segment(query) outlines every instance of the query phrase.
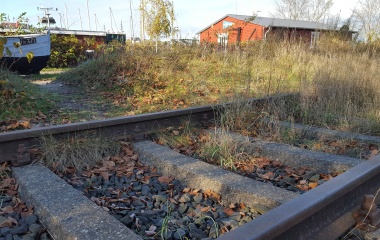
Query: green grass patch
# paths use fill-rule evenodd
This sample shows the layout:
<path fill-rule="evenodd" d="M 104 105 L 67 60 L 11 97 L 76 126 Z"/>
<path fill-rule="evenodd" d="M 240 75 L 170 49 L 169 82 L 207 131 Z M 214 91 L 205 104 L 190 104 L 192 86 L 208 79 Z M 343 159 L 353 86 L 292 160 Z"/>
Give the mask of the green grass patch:
<path fill-rule="evenodd" d="M 21 77 L 9 72 L 5 70 L 0 70 L 0 121 L 6 121 L 8 120 L 25 118 L 29 119 L 41 114 L 47 115 L 54 105 L 52 96 L 42 91 L 36 86 L 32 84 L 27 80 Z"/>

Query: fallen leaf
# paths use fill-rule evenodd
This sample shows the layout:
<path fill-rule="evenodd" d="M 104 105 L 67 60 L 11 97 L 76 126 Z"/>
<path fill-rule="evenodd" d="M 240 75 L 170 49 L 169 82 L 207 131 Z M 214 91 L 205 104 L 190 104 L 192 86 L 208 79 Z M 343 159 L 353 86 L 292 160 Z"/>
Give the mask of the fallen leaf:
<path fill-rule="evenodd" d="M 13 224 L 11 220 L 7 219 L 5 220 L 4 221 L 0 223 L 0 228 L 9 227 L 9 228 L 12 227 Z"/>
<path fill-rule="evenodd" d="M 272 163 L 273 166 L 277 168 L 284 166 L 283 165 L 283 163 L 277 160 L 274 160 Z"/>
<path fill-rule="evenodd" d="M 243 203 L 240 203 L 239 208 L 239 210 L 245 209 L 246 207 L 247 206 Z"/>
<path fill-rule="evenodd" d="M 308 191 L 309 190 L 309 186 L 307 186 L 309 185 L 299 184 L 295 186 L 297 187 L 297 188 L 303 191 Z"/>
<path fill-rule="evenodd" d="M 229 208 L 225 208 L 223 211 L 225 213 L 229 216 L 230 216 L 236 212 L 234 211 L 233 210 Z"/>
<path fill-rule="evenodd" d="M 211 207 L 209 206 L 201 208 L 201 212 L 208 212 L 209 211 Z"/>
<path fill-rule="evenodd" d="M 317 187 L 318 185 L 318 183 L 316 182 L 310 182 L 309 185 L 310 188 L 312 189 Z"/>
<path fill-rule="evenodd" d="M 275 174 L 272 172 L 268 172 L 266 173 L 260 177 L 266 180 L 272 179 L 273 178 Z"/>
<path fill-rule="evenodd" d="M 145 184 L 149 184 L 150 182 L 150 176 L 146 175 L 142 177 L 141 182 Z"/>
<path fill-rule="evenodd" d="M 1 208 L 2 211 L 6 213 L 10 213 L 14 212 L 14 210 L 12 206 L 7 206 L 3 208 Z"/>
<path fill-rule="evenodd" d="M 211 199 L 218 203 L 220 202 L 221 198 L 222 197 L 218 194 L 210 190 L 207 190 L 203 191 L 203 192 L 206 197 Z"/>
<path fill-rule="evenodd" d="M 27 210 L 25 212 L 25 209 L 22 213 L 21 211 L 21 217 L 23 218 L 29 216 L 33 214 L 33 206 L 27 206 Z"/>
<path fill-rule="evenodd" d="M 114 167 L 115 166 L 115 162 L 111 161 L 103 161 L 103 166 L 106 167 Z"/>
<path fill-rule="evenodd" d="M 13 197 L 17 195 L 18 193 L 18 191 L 8 189 L 7 191 L 7 195 L 11 197 Z"/>
<path fill-rule="evenodd" d="M 162 176 L 158 178 L 158 180 L 160 183 L 164 183 L 168 184 L 172 182 L 174 179 L 174 177 Z"/>
<path fill-rule="evenodd" d="M 145 234 L 148 236 L 153 236 L 157 234 L 155 231 L 151 231 L 147 230 L 149 231 L 145 231 Z"/>
<path fill-rule="evenodd" d="M 99 175 L 106 181 L 108 181 L 110 176 L 110 174 L 106 171 L 102 172 L 101 171 Z"/>
<path fill-rule="evenodd" d="M 307 181 L 305 180 L 301 180 L 300 182 L 299 180 L 299 184 L 307 184 Z"/>

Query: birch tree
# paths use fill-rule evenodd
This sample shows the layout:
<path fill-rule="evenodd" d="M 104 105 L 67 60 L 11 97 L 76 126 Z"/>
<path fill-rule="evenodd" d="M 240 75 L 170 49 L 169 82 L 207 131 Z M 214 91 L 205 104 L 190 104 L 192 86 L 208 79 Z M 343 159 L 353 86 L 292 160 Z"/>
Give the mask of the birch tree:
<path fill-rule="evenodd" d="M 360 27 L 362 33 L 365 39 L 370 42 L 380 39 L 380 0 L 358 0 L 358 7 L 354 11 L 354 16 Z"/>
<path fill-rule="evenodd" d="M 323 21 L 329 17 L 329 13 L 333 5 L 333 0 L 275 0 L 275 12 L 270 15 L 277 17 L 287 19 L 298 20 L 315 21 L 319 22 Z"/>
<path fill-rule="evenodd" d="M 168 37 L 173 34 L 173 23 L 175 19 L 174 16 L 174 11 L 172 2 L 168 0 L 145 0 L 145 3 L 141 6 L 144 6 L 140 9 L 143 13 L 144 17 L 144 23 L 146 32 L 150 38 L 156 40 L 156 53 L 157 51 L 157 44 L 160 37 Z"/>

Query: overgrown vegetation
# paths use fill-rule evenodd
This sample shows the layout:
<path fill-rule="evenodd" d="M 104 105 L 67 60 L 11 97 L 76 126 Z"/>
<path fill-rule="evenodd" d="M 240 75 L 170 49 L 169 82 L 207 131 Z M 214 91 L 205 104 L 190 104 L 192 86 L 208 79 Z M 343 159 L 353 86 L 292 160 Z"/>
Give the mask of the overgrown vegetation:
<path fill-rule="evenodd" d="M 308 44 L 302 42 L 274 41 L 244 43 L 240 47 L 232 46 L 226 51 L 210 45 L 193 46 L 175 45 L 161 46 L 159 52 L 155 53 L 153 44 L 129 44 L 108 49 L 105 54 L 95 60 L 80 66 L 61 75 L 60 79 L 76 84 L 77 83 L 95 91 L 104 91 L 119 104 L 132 104 L 133 109 L 127 114 L 132 114 L 229 101 L 236 99 L 264 96 L 279 93 L 300 92 L 300 103 L 285 108 L 291 111 L 279 113 L 282 118 L 304 122 L 308 124 L 333 127 L 339 129 L 379 134 L 380 113 L 378 109 L 380 104 L 380 87 L 378 83 L 380 45 L 376 43 L 367 44 L 363 43 L 348 42 L 338 36 L 328 36 L 324 34 L 317 47 L 310 49 Z"/>
<path fill-rule="evenodd" d="M 14 119 L 29 118 L 46 115 L 53 106 L 51 99 L 48 95 L 42 93 L 38 88 L 38 87 L 32 84 L 28 81 L 8 71 L 0 69 L 0 122 Z"/>
<path fill-rule="evenodd" d="M 51 53 L 50 58 L 48 62 L 48 66 L 53 68 L 70 67 L 76 66 L 80 63 L 86 60 L 85 51 L 89 49 L 93 49 L 97 48 L 96 46 L 95 37 L 84 37 L 83 39 L 79 39 L 73 35 L 58 36 L 55 34 L 51 34 Z"/>
<path fill-rule="evenodd" d="M 41 152 L 40 161 L 45 165 L 59 173 L 70 171 L 69 167 L 73 169 L 73 171 L 78 172 L 84 171 L 86 167 L 90 167 L 95 165 L 105 157 L 114 155 L 118 153 L 120 149 L 120 144 L 116 141 L 112 141 L 100 136 L 96 136 L 94 133 L 88 132 L 80 133 L 74 136 L 68 136 L 62 139 L 57 139 L 50 135 L 44 136 L 41 139 Z"/>

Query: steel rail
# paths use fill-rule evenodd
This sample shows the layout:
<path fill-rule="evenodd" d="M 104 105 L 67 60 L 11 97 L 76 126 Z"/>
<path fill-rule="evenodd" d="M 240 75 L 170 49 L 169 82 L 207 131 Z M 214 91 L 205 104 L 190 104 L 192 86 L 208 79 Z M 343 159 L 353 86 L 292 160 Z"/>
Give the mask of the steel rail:
<path fill-rule="evenodd" d="M 352 212 L 359 208 L 366 194 L 370 194 L 374 195 L 380 187 L 380 154 L 340 175 L 292 200 L 245 224 L 237 229 L 223 235 L 219 240 L 224 240 L 237 239 L 241 240 L 276 239 L 292 240 L 301 239 L 335 239 L 350 228 L 355 222 L 352 216 Z"/>
<path fill-rule="evenodd" d="M 197 122 L 202 122 L 214 119 L 214 112 L 212 106 L 206 106 L 204 107 L 197 107 L 180 110 L 175 110 L 131 116 L 121 117 L 102 120 L 91 121 L 64 125 L 59 125 L 41 128 L 23 130 L 3 133 L 0 133 L 0 162 L 5 162 L 14 159 L 17 153 L 18 148 L 20 144 L 24 144 L 27 148 L 32 146 L 39 145 L 39 137 L 46 135 L 51 135 L 58 138 L 62 136 L 73 135 L 85 131 L 93 131 L 104 137 L 117 139 L 119 137 L 133 135 L 134 137 L 147 133 L 152 130 L 165 127 L 178 125 L 185 119 Z"/>
<path fill-rule="evenodd" d="M 105 137 L 118 138 L 132 135 L 136 138 L 140 138 L 142 135 L 158 129 L 181 124 L 184 120 L 188 120 L 194 123 L 205 123 L 215 119 L 215 114 L 220 113 L 215 109 L 220 109 L 224 106 L 230 105 L 235 103 L 227 103 L 219 105 L 212 105 L 197 107 L 144 114 L 132 116 L 121 117 L 77 123 L 38 128 L 0 133 L 0 163 L 12 160 L 16 158 L 17 152 L 20 144 L 23 144 L 27 148 L 40 144 L 39 137 L 46 135 L 51 135 L 58 138 L 63 136 L 74 135 L 79 132 L 88 131 L 93 131 Z M 282 94 L 267 97 L 250 99 L 245 101 L 254 104 L 264 104 L 273 100 L 292 98 L 296 94 Z"/>

